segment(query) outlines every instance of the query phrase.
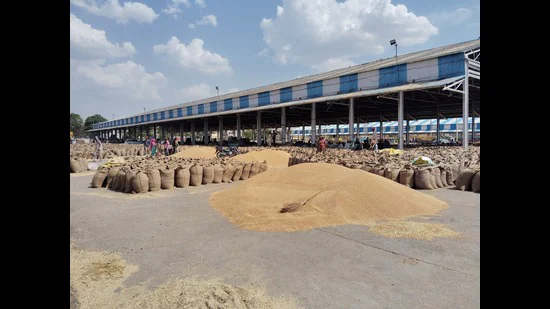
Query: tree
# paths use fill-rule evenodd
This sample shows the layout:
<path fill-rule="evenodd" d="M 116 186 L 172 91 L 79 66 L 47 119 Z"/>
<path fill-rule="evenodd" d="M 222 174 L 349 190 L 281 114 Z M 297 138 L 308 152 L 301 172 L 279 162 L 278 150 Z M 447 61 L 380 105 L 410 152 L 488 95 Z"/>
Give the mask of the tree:
<path fill-rule="evenodd" d="M 96 114 L 86 118 L 84 122 L 84 130 L 91 130 L 93 127 L 93 125 L 99 123 L 107 121 L 107 119 L 102 116 L 98 114 Z"/>
<path fill-rule="evenodd" d="M 82 131 L 83 121 L 80 115 L 75 113 L 70 113 L 70 131 L 72 131 L 75 137 L 80 135 Z"/>

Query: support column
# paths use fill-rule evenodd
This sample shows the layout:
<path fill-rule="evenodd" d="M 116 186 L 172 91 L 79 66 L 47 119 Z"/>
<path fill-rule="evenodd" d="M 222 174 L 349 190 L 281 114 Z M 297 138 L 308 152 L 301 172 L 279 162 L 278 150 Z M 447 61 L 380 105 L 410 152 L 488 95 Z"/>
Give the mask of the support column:
<path fill-rule="evenodd" d="M 311 135 L 311 141 L 312 145 L 315 145 L 316 143 L 316 120 L 316 103 L 312 103 L 311 116 L 311 123 L 310 127 L 311 127 L 310 131 Z"/>
<path fill-rule="evenodd" d="M 169 133 L 170 136 L 170 143 L 173 139 L 174 137 L 173 128 L 174 130 L 173 125 L 173 123 L 170 123 L 170 128 L 169 126 L 170 132 L 169 131 L 170 135 Z"/>
<path fill-rule="evenodd" d="M 240 144 L 241 138 L 241 115 L 239 114 L 237 114 L 237 139 L 239 142 Z"/>
<path fill-rule="evenodd" d="M 139 130 L 139 141 L 143 141 L 142 127 L 140 125 Z"/>
<path fill-rule="evenodd" d="M 257 141 L 257 145 L 261 145 L 261 111 L 257 111 L 257 116 L 256 114 L 257 120 L 256 127 L 257 131 L 257 135 L 256 137 Z"/>
<path fill-rule="evenodd" d="M 157 128 L 156 123 L 153 127 L 153 135 L 156 140 L 157 138 Z"/>
<path fill-rule="evenodd" d="M 195 145 L 195 120 L 191 120 L 191 144 L 194 145 Z"/>
<path fill-rule="evenodd" d="M 205 145 L 209 143 L 208 132 L 209 128 L 208 119 L 206 118 L 204 118 L 203 131 L 203 142 Z"/>
<path fill-rule="evenodd" d="M 286 119 L 286 107 L 281 107 L 281 140 L 282 144 L 285 144 L 287 142 L 287 138 Z"/>
<path fill-rule="evenodd" d="M 349 116 L 348 131 L 349 135 L 348 139 L 351 141 L 353 141 L 354 133 L 354 128 L 353 126 L 355 117 L 354 116 L 354 98 L 350 98 L 349 101 Z"/>
<path fill-rule="evenodd" d="M 339 118 L 337 118 L 336 123 L 336 137 L 335 142 L 338 143 L 339 141 Z"/>
<path fill-rule="evenodd" d="M 463 142 L 463 146 L 464 150 L 467 150 L 468 146 L 468 121 L 469 93 L 469 73 L 468 62 L 467 57 L 464 62 L 465 69 L 465 73 L 463 87 L 463 137 L 462 135 Z"/>
<path fill-rule="evenodd" d="M 219 130 L 218 128 L 219 134 L 219 145 L 223 145 L 224 131 L 223 122 L 223 118 L 221 115 L 219 118 Z"/>
<path fill-rule="evenodd" d="M 436 139 L 438 146 L 440 142 L 440 117 L 439 104 L 437 104 L 437 112 L 436 133 Z"/>
<path fill-rule="evenodd" d="M 410 128 L 410 123 L 409 125 L 410 119 L 410 118 L 407 112 L 406 128 L 406 144 L 408 147 L 410 138 L 409 136 Z"/>
<path fill-rule="evenodd" d="M 475 108 L 473 104 L 472 105 L 472 142 L 475 142 L 475 131 L 476 127 L 475 122 Z"/>
<path fill-rule="evenodd" d="M 165 137 L 165 133 L 164 126 L 163 124 L 160 125 L 161 131 L 161 140 L 164 141 Z"/>
<path fill-rule="evenodd" d="M 403 149 L 403 129 L 404 109 L 404 92 L 399 92 L 398 109 L 398 149 Z"/>
<path fill-rule="evenodd" d="M 303 120 L 302 131 L 302 142 L 305 142 L 305 123 Z"/>
<path fill-rule="evenodd" d="M 380 139 L 383 140 L 384 132 L 383 122 L 383 118 L 381 114 L 380 119 Z"/>
<path fill-rule="evenodd" d="M 182 120 L 180 123 L 180 142 L 182 143 L 186 142 L 184 140 L 183 130 L 184 132 L 184 123 Z"/>
<path fill-rule="evenodd" d="M 360 120 L 361 119 L 357 118 L 356 129 L 356 137 L 359 138 L 360 138 Z"/>

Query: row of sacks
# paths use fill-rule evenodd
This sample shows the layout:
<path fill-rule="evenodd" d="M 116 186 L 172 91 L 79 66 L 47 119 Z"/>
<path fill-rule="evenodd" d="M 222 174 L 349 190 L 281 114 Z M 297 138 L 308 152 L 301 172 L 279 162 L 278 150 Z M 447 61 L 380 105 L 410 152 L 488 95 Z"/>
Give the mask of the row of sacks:
<path fill-rule="evenodd" d="M 145 154 L 143 145 L 135 144 L 112 144 L 102 143 L 103 149 L 101 155 L 102 159 L 106 159 L 118 156 L 140 156 Z M 78 144 L 70 145 L 70 157 L 75 158 L 94 159 L 96 152 L 96 143 L 91 143 L 89 144 Z"/>
<path fill-rule="evenodd" d="M 88 170 L 88 162 L 86 159 L 82 158 L 70 158 L 70 172 L 72 173 L 76 173 L 83 172 Z"/>
<path fill-rule="evenodd" d="M 93 177 L 91 185 L 94 188 L 100 188 L 104 187 L 113 190 L 128 193 L 144 193 L 150 191 L 156 191 L 162 189 L 172 189 L 175 187 L 184 188 L 190 186 L 194 186 L 207 185 L 213 183 L 228 183 L 240 180 L 245 180 L 258 174 L 266 171 L 268 167 L 266 161 L 262 162 L 233 162 L 225 164 L 216 164 L 195 162 L 190 164 L 180 165 L 175 168 L 168 166 L 161 168 L 150 168 L 146 169 L 136 168 L 128 165 L 108 168 L 100 168 Z"/>

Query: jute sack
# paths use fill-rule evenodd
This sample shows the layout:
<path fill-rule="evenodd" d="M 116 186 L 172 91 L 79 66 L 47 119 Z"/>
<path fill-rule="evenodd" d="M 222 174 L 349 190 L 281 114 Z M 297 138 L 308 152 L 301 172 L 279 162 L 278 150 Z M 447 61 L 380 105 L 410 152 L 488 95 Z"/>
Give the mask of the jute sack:
<path fill-rule="evenodd" d="M 235 165 L 235 169 L 236 169 L 234 174 L 232 178 L 233 183 L 234 182 L 240 180 L 241 177 L 243 172 L 244 166 L 240 164 L 239 165 Z"/>
<path fill-rule="evenodd" d="M 453 186 L 454 182 L 454 179 L 452 170 L 450 166 L 445 166 L 446 176 L 446 181 L 448 185 L 449 186 Z"/>
<path fill-rule="evenodd" d="M 138 171 L 132 179 L 132 190 L 137 193 L 144 193 L 148 192 L 149 188 L 149 181 L 147 176 L 144 172 L 140 171 Z"/>
<path fill-rule="evenodd" d="M 449 186 L 447 183 L 447 176 L 446 171 L 444 166 L 440 166 L 439 169 L 441 182 L 444 188 Z"/>
<path fill-rule="evenodd" d="M 92 188 L 101 188 L 106 179 L 108 174 L 108 170 L 104 169 L 101 169 L 96 172 L 92 180 L 91 184 Z"/>
<path fill-rule="evenodd" d="M 126 172 L 122 169 L 120 169 L 117 174 L 115 178 L 111 184 L 111 189 L 115 191 L 119 191 L 121 187 L 124 189 L 125 183 L 125 176 Z"/>
<path fill-rule="evenodd" d="M 84 158 L 79 158 L 80 163 L 81 167 L 81 171 L 87 171 L 88 169 L 88 161 Z"/>
<path fill-rule="evenodd" d="M 459 174 L 456 180 L 456 189 L 463 191 L 471 191 L 472 189 L 472 180 L 474 177 L 476 172 L 472 170 L 468 169 L 463 169 Z"/>
<path fill-rule="evenodd" d="M 187 166 L 181 166 L 176 169 L 175 174 L 175 182 L 177 187 L 184 188 L 189 186 L 190 184 L 190 174 L 189 167 Z"/>
<path fill-rule="evenodd" d="M 399 173 L 399 169 L 390 167 L 386 167 L 384 170 L 384 177 L 393 181 L 398 182 Z"/>
<path fill-rule="evenodd" d="M 175 171 L 172 169 L 160 169 L 159 172 L 160 172 L 161 184 L 161 189 L 173 189 L 174 187 L 174 179 Z"/>
<path fill-rule="evenodd" d="M 196 163 L 190 167 L 190 185 L 193 186 L 199 186 L 202 184 L 203 172 L 203 167 Z"/>
<path fill-rule="evenodd" d="M 414 175 L 415 173 L 413 169 L 411 168 L 403 168 L 399 173 L 399 183 L 412 188 L 414 187 Z"/>
<path fill-rule="evenodd" d="M 141 148 L 137 150 L 137 154 L 138 156 L 142 156 L 143 154 L 143 148 Z"/>
<path fill-rule="evenodd" d="M 427 167 L 429 168 L 425 168 L 429 171 L 430 175 L 430 181 L 432 189 L 438 189 L 437 184 L 435 180 L 435 176 L 432 170 L 434 168 L 430 167 Z"/>
<path fill-rule="evenodd" d="M 242 174 L 240 179 L 243 180 L 245 180 L 249 178 L 250 171 L 251 167 L 251 163 L 246 163 L 243 168 Z"/>
<path fill-rule="evenodd" d="M 118 167 L 112 167 L 114 168 L 110 168 L 108 172 L 106 187 L 109 188 L 111 188 L 111 184 L 116 177 L 120 168 Z"/>
<path fill-rule="evenodd" d="M 414 184 L 415 188 L 420 189 L 428 190 L 432 190 L 434 189 L 431 182 L 431 178 L 433 177 L 430 170 L 425 168 L 423 169 L 417 169 L 414 173 Z"/>
<path fill-rule="evenodd" d="M 266 160 L 264 160 L 264 161 L 260 163 L 259 168 L 259 172 L 257 173 L 262 173 L 268 170 L 268 165 Z"/>
<path fill-rule="evenodd" d="M 474 176 L 472 180 L 472 188 L 473 192 L 478 193 L 480 193 L 480 172 L 477 172 Z"/>
<path fill-rule="evenodd" d="M 432 169 L 432 173 L 434 177 L 434 178 L 437 188 L 442 188 L 444 187 L 441 181 L 441 176 L 439 167 L 435 167 L 433 168 Z"/>
<path fill-rule="evenodd" d="M 456 180 L 460 171 L 460 166 L 457 164 L 453 164 L 452 166 L 451 164 L 451 168 L 453 177 L 453 182 L 454 184 Z"/>
<path fill-rule="evenodd" d="M 72 173 L 76 173 L 80 172 L 81 168 L 80 163 L 78 160 L 70 158 L 70 172 Z"/>
<path fill-rule="evenodd" d="M 133 178 L 135 177 L 136 173 L 135 171 L 129 171 L 126 173 L 125 184 L 125 188 L 124 192 L 127 193 L 131 193 L 133 189 Z"/>
<path fill-rule="evenodd" d="M 259 172 L 259 162 L 256 161 L 251 163 L 249 175 L 248 177 L 250 178 L 257 175 Z"/>
<path fill-rule="evenodd" d="M 214 167 L 210 165 L 205 165 L 207 166 L 203 166 L 203 173 L 202 184 L 211 184 L 213 180 L 214 176 Z"/>
<path fill-rule="evenodd" d="M 161 184 L 161 182 L 160 173 L 158 169 L 149 169 L 151 170 L 146 170 L 145 173 L 148 178 L 148 187 L 150 191 L 156 191 L 160 190 Z"/>
<path fill-rule="evenodd" d="M 366 165 L 363 165 L 360 169 L 364 171 L 369 172 L 371 169 L 371 167 L 365 164 Z"/>
<path fill-rule="evenodd" d="M 220 164 L 216 164 L 215 166 L 214 164 L 214 175 L 212 183 L 221 183 L 223 178 L 224 173 L 224 169 Z"/>
<path fill-rule="evenodd" d="M 232 182 L 232 179 L 236 172 L 237 168 L 231 164 L 225 166 L 225 170 L 222 178 L 222 182 L 224 183 L 228 183 Z"/>

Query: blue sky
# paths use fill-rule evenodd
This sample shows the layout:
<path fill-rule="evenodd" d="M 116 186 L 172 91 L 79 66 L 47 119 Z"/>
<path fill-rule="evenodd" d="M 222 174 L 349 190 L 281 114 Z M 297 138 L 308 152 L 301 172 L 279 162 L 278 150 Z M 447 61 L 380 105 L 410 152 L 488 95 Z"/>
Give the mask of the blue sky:
<path fill-rule="evenodd" d="M 237 1 L 217 0 L 140 0 L 136 1 L 104 0 L 71 0 L 71 112 L 79 113 L 83 118 L 98 113 L 109 119 L 127 116 L 144 111 L 217 95 L 214 86 L 219 86 L 221 93 L 242 90 L 387 57 L 393 56 L 395 51 L 389 44 L 390 39 L 397 38 L 400 54 L 475 39 L 480 35 L 479 1 L 373 0 L 241 0 Z"/>

